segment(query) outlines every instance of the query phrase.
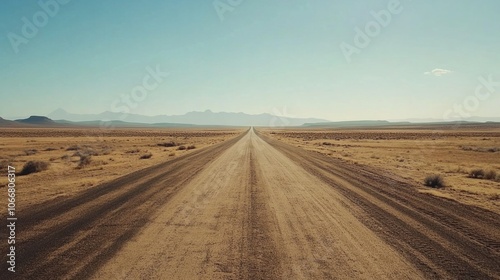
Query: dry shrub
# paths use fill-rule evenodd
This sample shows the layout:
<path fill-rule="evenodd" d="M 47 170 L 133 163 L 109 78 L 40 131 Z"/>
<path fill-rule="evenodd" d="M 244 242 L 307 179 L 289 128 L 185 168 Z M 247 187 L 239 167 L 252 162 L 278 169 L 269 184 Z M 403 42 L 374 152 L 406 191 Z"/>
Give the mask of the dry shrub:
<path fill-rule="evenodd" d="M 429 187 L 436 188 L 440 188 L 444 187 L 444 180 L 442 176 L 440 175 L 433 174 L 428 176 L 424 179 L 424 184 Z"/>
<path fill-rule="evenodd" d="M 471 178 L 478 179 L 482 179 L 496 181 L 500 182 L 500 174 L 499 174 L 494 170 L 490 170 L 486 171 L 483 169 L 474 169 L 469 172 L 469 177 Z"/>
<path fill-rule="evenodd" d="M 80 154 L 80 159 L 79 161 L 78 168 L 84 168 L 86 166 L 90 165 L 91 161 L 92 161 L 91 156 L 92 155 L 86 155 L 82 154 L 81 156 Z"/>
<path fill-rule="evenodd" d="M 471 178 L 479 179 L 483 179 L 485 175 L 485 171 L 482 169 L 475 169 L 470 171 L 469 176 Z"/>
<path fill-rule="evenodd" d="M 496 180 L 497 176 L 497 175 L 496 171 L 492 170 L 490 170 L 486 172 L 484 176 L 484 179 L 491 180 Z"/>
<path fill-rule="evenodd" d="M 112 150 L 113 151 L 111 147 L 104 147 L 103 149 L 102 147 L 101 154 L 103 155 L 107 155 L 111 154 Z"/>
<path fill-rule="evenodd" d="M 152 154 L 150 153 L 148 153 L 143 155 L 139 158 L 142 159 L 148 159 L 152 157 Z"/>
<path fill-rule="evenodd" d="M 171 157 L 177 155 L 175 154 L 177 153 L 173 152 L 168 155 Z"/>
<path fill-rule="evenodd" d="M 77 145 L 73 145 L 69 147 L 65 150 L 70 151 L 75 151 L 80 149 L 81 148 Z"/>
<path fill-rule="evenodd" d="M 19 174 L 22 176 L 22 175 L 26 175 L 43 171 L 48 169 L 49 165 L 49 163 L 41 161 L 28 161 L 23 167 L 23 168 Z"/>
<path fill-rule="evenodd" d="M 91 147 L 85 147 L 79 151 L 82 155 L 98 156 L 99 154 L 100 153 L 96 151 L 96 150 Z"/>
<path fill-rule="evenodd" d="M 157 146 L 168 147 L 174 147 L 178 145 L 178 144 L 173 141 L 169 141 L 171 142 L 166 142 L 157 144 Z"/>
<path fill-rule="evenodd" d="M 35 149 L 28 149 L 23 151 L 26 153 L 24 154 L 29 155 L 33 155 L 37 153 L 39 151 Z"/>
<path fill-rule="evenodd" d="M 187 148 L 187 150 L 196 149 L 196 146 L 194 145 L 189 145 Z"/>
<path fill-rule="evenodd" d="M 141 151 L 138 149 L 135 149 L 131 150 L 125 151 L 125 153 L 130 154 L 140 153 L 139 152 Z"/>
<path fill-rule="evenodd" d="M 53 151 L 58 149 L 51 147 L 47 147 L 49 148 L 44 149 L 44 151 Z"/>
<path fill-rule="evenodd" d="M 7 171 L 8 169 L 9 164 L 10 166 L 10 162 L 7 160 L 0 160 L 0 172 Z"/>
<path fill-rule="evenodd" d="M 476 147 L 464 146 L 460 146 L 461 149 L 467 151 L 485 152 L 495 153 L 500 151 L 500 147 Z"/>
<path fill-rule="evenodd" d="M 178 150 L 186 150 L 187 149 L 186 146 L 182 145 L 178 147 Z"/>

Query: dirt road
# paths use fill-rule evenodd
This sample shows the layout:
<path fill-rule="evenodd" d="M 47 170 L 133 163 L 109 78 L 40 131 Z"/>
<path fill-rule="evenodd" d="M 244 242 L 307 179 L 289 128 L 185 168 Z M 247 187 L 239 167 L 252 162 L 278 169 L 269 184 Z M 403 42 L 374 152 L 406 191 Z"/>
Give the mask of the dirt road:
<path fill-rule="evenodd" d="M 438 278 L 461 279 L 500 279 L 500 217 L 494 213 L 419 193 L 390 174 L 383 175 L 368 167 L 353 166 L 269 139 L 251 130 L 238 138 L 147 169 L 135 172 L 109 183 L 101 185 L 72 198 L 46 203 L 27 213 L 19 213 L 19 235 L 17 272 L 14 276 L 42 279 L 73 278 L 118 279 L 421 279 Z M 13 278 L 6 269 L 4 256 L 0 279 Z"/>

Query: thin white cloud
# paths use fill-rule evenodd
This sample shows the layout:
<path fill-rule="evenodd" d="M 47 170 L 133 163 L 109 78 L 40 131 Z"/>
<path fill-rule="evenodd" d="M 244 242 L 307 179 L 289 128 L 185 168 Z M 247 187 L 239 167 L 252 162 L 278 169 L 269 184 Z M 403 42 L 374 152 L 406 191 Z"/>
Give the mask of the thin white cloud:
<path fill-rule="evenodd" d="M 438 77 L 441 76 L 452 73 L 454 71 L 443 69 L 437 68 L 429 72 L 426 72 L 423 74 L 428 75 L 433 75 Z"/>

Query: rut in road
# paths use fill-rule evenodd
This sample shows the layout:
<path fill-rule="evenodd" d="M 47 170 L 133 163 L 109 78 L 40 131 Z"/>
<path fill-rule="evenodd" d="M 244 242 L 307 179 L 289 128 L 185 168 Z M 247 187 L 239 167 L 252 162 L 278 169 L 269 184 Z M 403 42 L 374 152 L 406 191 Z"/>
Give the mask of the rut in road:
<path fill-rule="evenodd" d="M 228 141 L 153 167 L 135 172 L 67 199 L 46 203 L 20 215 L 18 278 L 23 279 L 85 278 L 104 279 L 420 279 L 438 278 L 461 279 L 500 279 L 500 217 L 495 213 L 418 193 L 391 175 L 370 168 L 351 165 L 267 138 L 252 130 Z M 0 279 L 8 279 L 5 271 L 3 263 Z"/>
<path fill-rule="evenodd" d="M 343 205 L 341 196 L 332 188 L 310 174 L 258 137 L 252 130 L 237 143 L 226 151 L 195 177 L 152 217 L 141 232 L 129 242 L 104 266 L 94 275 L 96 279 L 136 278 L 177 279 L 262 279 L 387 278 L 398 279 L 423 277 L 416 268 L 354 217 Z"/>

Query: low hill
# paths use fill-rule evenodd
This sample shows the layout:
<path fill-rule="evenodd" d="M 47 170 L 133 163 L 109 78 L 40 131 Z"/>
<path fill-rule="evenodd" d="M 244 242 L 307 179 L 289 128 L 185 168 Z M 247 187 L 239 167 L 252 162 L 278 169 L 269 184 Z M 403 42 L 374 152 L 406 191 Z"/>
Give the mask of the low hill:
<path fill-rule="evenodd" d="M 75 126 L 98 127 L 112 127 L 135 128 L 149 128 L 147 127 L 155 128 L 159 128 L 166 127 L 164 128 L 173 127 L 194 127 L 195 125 L 188 124 L 166 123 L 157 123 L 151 124 L 141 123 L 127 122 L 115 120 L 111 121 L 102 121 L 98 120 L 92 121 L 84 121 L 76 122 L 64 120 L 55 120 L 55 122 L 62 125 L 71 126 Z"/>
<path fill-rule="evenodd" d="M 52 126 L 57 126 L 57 123 L 55 122 L 51 119 L 47 117 L 43 116 L 30 116 L 30 117 L 26 119 L 20 119 L 15 121 L 17 122 L 27 124 L 35 125 Z"/>
<path fill-rule="evenodd" d="M 0 127 L 14 127 L 23 126 L 23 124 L 13 121 L 4 119 L 0 117 Z"/>
<path fill-rule="evenodd" d="M 302 126 L 307 127 L 316 127 L 337 128 L 360 127 L 377 127 L 382 126 L 403 125 L 407 125 L 411 123 L 407 122 L 391 122 L 383 120 L 362 120 L 358 121 L 349 121 L 331 122 L 311 123 L 307 123 Z"/>
<path fill-rule="evenodd" d="M 374 120 L 376 121 L 347 121 L 339 122 L 317 123 L 306 123 L 301 127 L 308 128 L 323 128 L 327 129 L 329 128 L 336 129 L 334 128 L 342 129 L 340 128 L 353 129 L 368 129 L 387 128 L 402 129 L 406 128 L 419 129 L 456 129 L 459 127 L 472 129 L 475 128 L 496 128 L 500 127 L 500 122 L 484 122 L 462 121 L 436 122 L 415 123 L 402 121 L 396 122 Z"/>

